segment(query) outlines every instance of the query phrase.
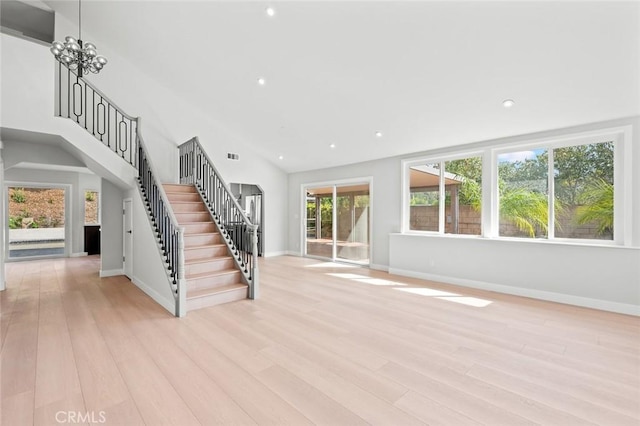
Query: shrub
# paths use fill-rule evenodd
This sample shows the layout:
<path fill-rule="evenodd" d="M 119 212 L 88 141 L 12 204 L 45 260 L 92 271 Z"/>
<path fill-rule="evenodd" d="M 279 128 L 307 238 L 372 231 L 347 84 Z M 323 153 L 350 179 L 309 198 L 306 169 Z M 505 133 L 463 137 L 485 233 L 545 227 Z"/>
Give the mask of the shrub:
<path fill-rule="evenodd" d="M 22 227 L 22 217 L 16 216 L 11 216 L 9 219 L 9 229 L 21 229 Z"/>
<path fill-rule="evenodd" d="M 26 196 L 25 192 L 23 188 L 16 188 L 12 190 L 11 196 L 11 200 L 17 203 L 25 203 L 26 201 Z"/>

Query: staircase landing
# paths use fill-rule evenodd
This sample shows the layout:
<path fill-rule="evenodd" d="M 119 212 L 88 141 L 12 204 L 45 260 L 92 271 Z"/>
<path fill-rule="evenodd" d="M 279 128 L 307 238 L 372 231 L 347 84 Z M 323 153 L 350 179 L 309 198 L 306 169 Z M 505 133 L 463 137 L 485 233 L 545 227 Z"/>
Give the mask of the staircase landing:
<path fill-rule="evenodd" d="M 185 274 L 187 286 L 187 311 L 244 299 L 248 297 L 248 285 L 243 282 L 241 272 L 237 267 L 215 223 L 196 189 L 193 185 L 165 184 L 163 186 L 179 224 L 185 228 L 184 240 L 185 244 Z"/>

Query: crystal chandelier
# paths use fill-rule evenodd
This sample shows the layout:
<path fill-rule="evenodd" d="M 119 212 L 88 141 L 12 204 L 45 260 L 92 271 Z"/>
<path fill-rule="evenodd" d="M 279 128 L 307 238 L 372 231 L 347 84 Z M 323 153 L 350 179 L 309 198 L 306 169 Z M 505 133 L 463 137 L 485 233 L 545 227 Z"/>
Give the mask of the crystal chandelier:
<path fill-rule="evenodd" d="M 77 40 L 71 36 L 67 36 L 64 43 L 57 41 L 53 42 L 50 50 L 56 58 L 68 66 L 72 70 L 78 70 L 78 77 L 81 77 L 88 72 L 97 73 L 107 64 L 107 59 L 103 56 L 97 55 L 96 46 L 88 42 L 83 44 L 81 37 L 81 0 L 79 0 L 79 36 Z"/>

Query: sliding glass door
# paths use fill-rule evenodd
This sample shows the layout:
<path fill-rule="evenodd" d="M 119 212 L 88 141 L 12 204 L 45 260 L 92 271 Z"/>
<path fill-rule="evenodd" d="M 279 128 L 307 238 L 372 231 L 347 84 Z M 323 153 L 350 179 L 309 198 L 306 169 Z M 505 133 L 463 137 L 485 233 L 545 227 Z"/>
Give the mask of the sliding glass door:
<path fill-rule="evenodd" d="M 370 202 L 369 183 L 331 185 L 306 188 L 305 210 L 306 214 L 305 221 L 306 225 L 305 240 L 306 255 L 310 256 L 357 263 L 368 265 L 370 260 Z"/>

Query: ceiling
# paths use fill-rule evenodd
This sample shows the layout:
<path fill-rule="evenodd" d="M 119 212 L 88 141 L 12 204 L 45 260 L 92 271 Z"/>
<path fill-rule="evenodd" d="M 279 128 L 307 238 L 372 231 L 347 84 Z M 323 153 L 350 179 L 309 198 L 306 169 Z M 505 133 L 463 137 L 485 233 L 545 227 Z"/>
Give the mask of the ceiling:
<path fill-rule="evenodd" d="M 522 2 L 318 1 L 262 2 L 172 1 L 84 1 L 83 24 L 98 46 L 108 45 L 148 75 L 243 138 L 248 145 L 288 172 L 309 170 L 640 114 L 640 2 Z M 77 2 L 44 1 L 73 22 L 77 22 Z M 506 99 L 514 99 L 515 105 L 507 110 L 501 104 Z M 117 72 L 119 64 L 111 62 L 105 72 Z M 273 18 L 264 13 L 269 4 L 276 10 Z"/>

